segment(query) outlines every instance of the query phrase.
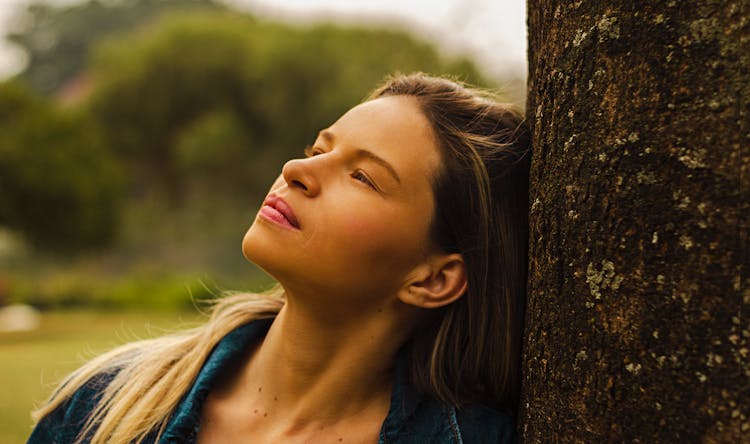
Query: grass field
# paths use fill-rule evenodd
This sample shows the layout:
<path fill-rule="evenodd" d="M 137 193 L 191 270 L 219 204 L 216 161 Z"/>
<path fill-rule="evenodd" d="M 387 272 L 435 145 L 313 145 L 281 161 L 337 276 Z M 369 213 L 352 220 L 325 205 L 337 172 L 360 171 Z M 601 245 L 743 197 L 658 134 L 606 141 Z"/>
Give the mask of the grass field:
<path fill-rule="evenodd" d="M 134 311 L 110 312 L 77 310 L 73 311 L 46 313 L 42 315 L 40 328 L 30 332 L 0 333 L 0 383 L 2 390 L 0 397 L 0 444 L 24 443 L 30 433 L 32 424 L 30 413 L 34 406 L 45 399 L 64 376 L 90 358 L 119 344 L 141 338 L 157 336 L 167 330 L 172 331 L 181 327 L 193 326 L 202 319 L 200 315 L 182 312 L 138 312 Z"/>

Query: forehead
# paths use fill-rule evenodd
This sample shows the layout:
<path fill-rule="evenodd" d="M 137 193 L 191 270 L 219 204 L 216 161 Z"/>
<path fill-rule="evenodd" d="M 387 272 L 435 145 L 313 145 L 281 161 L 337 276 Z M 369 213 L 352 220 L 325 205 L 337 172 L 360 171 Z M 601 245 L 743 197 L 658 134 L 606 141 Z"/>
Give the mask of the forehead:
<path fill-rule="evenodd" d="M 367 101 L 351 109 L 328 129 L 335 135 L 337 143 L 371 151 L 389 162 L 401 177 L 403 185 L 421 186 L 425 184 L 429 185 L 429 179 L 438 168 L 440 157 L 430 123 L 421 111 L 416 98 L 409 96 L 390 96 Z"/>

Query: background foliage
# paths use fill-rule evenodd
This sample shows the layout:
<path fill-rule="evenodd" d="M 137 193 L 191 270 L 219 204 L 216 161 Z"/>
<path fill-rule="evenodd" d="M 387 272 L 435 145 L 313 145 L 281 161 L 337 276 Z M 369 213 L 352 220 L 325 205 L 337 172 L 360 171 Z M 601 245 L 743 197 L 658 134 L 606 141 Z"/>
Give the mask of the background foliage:
<path fill-rule="evenodd" d="M 113 238 L 116 229 L 120 200 L 121 167 L 110 150 L 104 144 L 98 127 L 85 112 L 60 112 L 50 103 L 33 95 L 19 83 L 0 84 L 0 191 L 0 223 L 25 235 L 29 242 L 52 251 L 78 249 L 105 243 Z"/>
<path fill-rule="evenodd" d="M 28 64 L 19 77 L 36 91 L 45 94 L 51 94 L 63 87 L 84 69 L 91 49 L 103 38 L 122 32 L 126 32 L 160 16 L 178 11 L 191 10 L 208 10 L 225 9 L 221 4 L 211 0 L 91 0 L 67 7 L 58 7 L 39 1 L 34 1 L 23 11 L 18 11 L 18 18 L 14 21 L 15 25 L 6 38 L 23 49 L 28 57 Z"/>

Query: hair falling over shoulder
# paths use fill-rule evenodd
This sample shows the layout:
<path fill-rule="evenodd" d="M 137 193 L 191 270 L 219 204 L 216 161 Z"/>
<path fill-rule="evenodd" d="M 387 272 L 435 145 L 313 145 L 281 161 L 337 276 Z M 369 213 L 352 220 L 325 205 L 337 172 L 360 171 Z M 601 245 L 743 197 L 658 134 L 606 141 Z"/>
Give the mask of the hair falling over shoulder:
<path fill-rule="evenodd" d="M 278 285 L 263 294 L 233 294 L 222 297 L 215 303 L 210 320 L 201 327 L 172 335 L 130 343 L 115 349 L 90 361 L 64 380 L 44 405 L 33 413 L 34 420 L 38 421 L 61 405 L 88 381 L 99 374 L 115 372 L 116 376 L 106 388 L 101 399 L 89 417 L 79 436 L 79 440 L 86 436 L 92 436 L 91 444 L 124 444 L 141 441 L 155 429 L 161 434 L 170 416 L 182 397 L 189 389 L 212 349 L 223 337 L 236 328 L 253 320 L 275 316 L 284 304 L 283 289 Z"/>

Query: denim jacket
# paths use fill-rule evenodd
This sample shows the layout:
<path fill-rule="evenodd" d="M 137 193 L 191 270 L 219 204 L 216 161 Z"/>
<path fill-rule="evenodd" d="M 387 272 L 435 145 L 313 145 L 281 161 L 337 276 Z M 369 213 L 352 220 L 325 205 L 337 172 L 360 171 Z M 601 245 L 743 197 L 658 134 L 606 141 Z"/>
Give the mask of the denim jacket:
<path fill-rule="evenodd" d="M 472 405 L 458 409 L 419 393 L 408 384 L 402 359 L 398 359 L 389 411 L 380 431 L 378 444 L 415 443 L 453 444 L 468 443 L 516 443 L 517 439 L 512 418 L 507 414 L 479 405 Z M 245 351 L 265 335 L 273 320 L 273 318 L 253 321 L 234 330 L 224 337 L 211 352 L 191 387 L 177 406 L 158 442 L 162 444 L 170 443 L 189 444 L 195 443 L 200 424 L 200 416 L 203 404 L 224 369 L 241 359 Z M 38 423 L 27 442 L 29 444 L 68 444 L 73 442 L 99 399 L 102 391 L 112 379 L 113 375 L 102 374 L 91 379 L 70 398 Z M 156 443 L 156 431 L 143 442 Z M 90 435 L 82 442 L 89 443 Z"/>

